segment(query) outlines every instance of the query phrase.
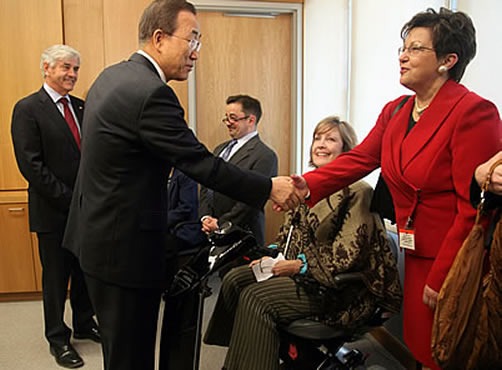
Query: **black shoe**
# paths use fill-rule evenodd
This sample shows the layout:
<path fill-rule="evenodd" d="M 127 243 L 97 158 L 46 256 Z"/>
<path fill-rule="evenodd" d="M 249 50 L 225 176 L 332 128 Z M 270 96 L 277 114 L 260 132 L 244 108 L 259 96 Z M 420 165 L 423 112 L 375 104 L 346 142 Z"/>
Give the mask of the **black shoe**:
<path fill-rule="evenodd" d="M 95 342 L 100 343 L 101 343 L 101 336 L 98 328 L 97 327 L 93 327 L 84 331 L 74 332 L 73 337 L 76 339 L 89 339 Z"/>
<path fill-rule="evenodd" d="M 54 345 L 50 344 L 50 353 L 55 357 L 57 364 L 63 367 L 68 368 L 76 368 L 80 367 L 84 365 L 84 361 L 70 344 L 64 345 Z"/>

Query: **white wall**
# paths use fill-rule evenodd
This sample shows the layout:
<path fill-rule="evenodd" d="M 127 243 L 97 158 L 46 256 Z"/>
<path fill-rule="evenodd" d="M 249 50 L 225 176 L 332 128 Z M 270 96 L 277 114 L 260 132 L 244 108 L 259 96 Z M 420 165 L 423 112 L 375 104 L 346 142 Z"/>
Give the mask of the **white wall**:
<path fill-rule="evenodd" d="M 458 10 L 469 14 L 473 20 L 477 34 L 477 55 L 467 68 L 466 72 L 462 80 L 463 84 L 473 91 L 495 103 L 502 115 L 502 5 L 502 1 L 498 0 L 460 0 L 456 2 Z"/>
<path fill-rule="evenodd" d="M 344 119 L 346 115 L 347 77 L 347 0 L 307 0 L 304 4 L 304 95 L 303 106 L 304 121 L 303 130 L 303 169 L 306 169 L 309 158 L 309 151 L 313 130 L 318 121 L 329 115 L 337 115 Z"/>
<path fill-rule="evenodd" d="M 361 141 L 373 126 L 384 104 L 402 94 L 412 93 L 399 84 L 399 71 L 397 49 L 402 43 L 400 36 L 401 27 L 416 13 L 430 7 L 437 9 L 447 2 L 440 0 L 387 0 L 383 1 L 365 0 L 352 0 L 352 55 L 350 87 L 350 111 L 346 111 L 344 102 L 347 90 L 344 79 L 348 69 L 343 56 L 346 49 L 345 41 L 341 37 L 345 32 L 348 22 L 346 18 L 348 0 L 307 0 L 305 4 L 305 18 L 304 31 L 305 35 L 304 82 L 304 129 L 303 168 L 307 170 L 308 154 L 313 128 L 320 119 L 329 114 L 338 114 L 345 119 L 349 116 Z M 502 13 L 502 2 L 498 0 L 462 0 L 457 2 L 458 10 L 464 11 L 471 16 L 476 27 L 478 39 L 478 53 L 474 61 L 468 66 L 466 74 L 462 82 L 469 88 L 492 101 L 502 110 L 502 71 L 499 67 L 502 59 L 502 28 L 500 17 Z M 374 184 L 377 172 L 367 180 Z"/>
<path fill-rule="evenodd" d="M 428 1 L 414 1 L 391 0 L 382 1 L 362 0 L 353 0 L 352 23 L 353 40 L 350 115 L 350 121 L 356 129 L 360 142 L 371 129 L 385 103 L 403 94 L 413 94 L 399 83 L 399 66 L 397 49 L 403 44 L 400 35 L 401 28 L 416 13 L 430 7 L 437 9 L 444 4 L 444 0 Z M 380 171 L 376 171 L 365 179 L 374 185 Z"/>

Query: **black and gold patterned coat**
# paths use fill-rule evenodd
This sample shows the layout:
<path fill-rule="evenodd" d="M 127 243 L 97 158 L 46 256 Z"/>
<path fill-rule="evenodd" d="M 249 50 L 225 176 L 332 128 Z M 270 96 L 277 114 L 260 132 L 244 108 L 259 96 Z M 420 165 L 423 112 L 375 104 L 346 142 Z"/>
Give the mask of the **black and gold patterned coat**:
<path fill-rule="evenodd" d="M 293 221 L 295 225 L 291 234 L 291 240 L 286 259 L 296 259 L 299 253 L 305 254 L 308 267 L 306 274 L 293 276 L 297 283 L 305 288 L 308 294 L 322 296 L 325 306 L 325 316 L 314 318 L 333 326 L 352 327 L 367 319 L 374 311 L 377 305 L 390 312 L 399 312 L 402 296 L 396 263 L 388 244 L 385 228 L 377 215 L 369 212 L 369 207 L 373 190 L 367 183 L 359 181 L 321 201 L 311 209 L 303 205 L 288 213 L 277 239 L 279 250 L 283 251 Z M 338 274 L 347 272 L 361 272 L 363 276 L 363 284 L 338 288 L 333 277 Z"/>

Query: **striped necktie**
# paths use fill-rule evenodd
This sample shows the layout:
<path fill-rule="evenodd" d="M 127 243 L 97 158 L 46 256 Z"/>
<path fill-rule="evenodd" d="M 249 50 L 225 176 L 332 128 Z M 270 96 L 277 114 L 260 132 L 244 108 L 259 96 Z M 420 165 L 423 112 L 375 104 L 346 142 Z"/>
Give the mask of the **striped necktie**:
<path fill-rule="evenodd" d="M 222 159 L 226 161 L 228 160 L 233 147 L 237 144 L 237 140 L 233 139 L 233 140 L 229 142 L 229 143 L 225 148 L 221 156 Z"/>

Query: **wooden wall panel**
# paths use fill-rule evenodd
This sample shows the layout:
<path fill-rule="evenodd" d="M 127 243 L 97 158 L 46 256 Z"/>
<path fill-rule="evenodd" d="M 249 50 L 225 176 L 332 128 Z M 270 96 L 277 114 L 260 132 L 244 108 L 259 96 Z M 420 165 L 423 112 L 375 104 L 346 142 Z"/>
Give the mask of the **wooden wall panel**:
<path fill-rule="evenodd" d="M 22 189 L 27 187 L 26 183 L 17 169 L 11 142 L 10 128 L 13 105 L 20 99 L 39 89 L 43 82 L 40 67 L 40 55 L 49 45 L 63 42 L 61 0 L 22 0 L 1 0 L 0 5 L 0 34 L 2 39 L 0 57 L 0 84 L 2 88 L 0 92 L 0 190 Z"/>
<path fill-rule="evenodd" d="M 129 57 L 134 52 L 139 49 L 138 38 L 138 28 L 139 20 L 144 9 L 151 1 L 149 0 L 104 0 L 103 12 L 104 26 L 105 64 L 108 65 L 114 64 Z"/>
<path fill-rule="evenodd" d="M 199 12 L 203 45 L 196 68 L 197 102 L 197 130 L 200 140 L 212 148 L 228 138 L 228 131 L 221 122 L 225 109 L 225 100 L 230 95 L 242 93 L 250 95 L 260 100 L 264 114 L 258 125 L 258 131 L 262 139 L 274 149 L 280 158 L 280 174 L 289 174 L 289 162 L 291 115 L 291 15 L 281 15 L 273 19 L 267 19 L 224 16 L 222 13 L 206 12 Z"/>
<path fill-rule="evenodd" d="M 138 34 L 138 29 L 139 21 L 144 9 L 152 1 L 148 0 L 103 0 L 103 32 L 105 63 L 105 67 L 129 58 L 133 53 L 139 49 Z M 188 116 L 188 86 L 187 82 L 170 81 L 169 84 L 175 91 L 185 111 L 185 120 Z"/>
<path fill-rule="evenodd" d="M 180 103 L 184 110 L 184 118 L 188 125 L 188 81 L 177 81 L 173 80 L 169 82 L 168 83 L 168 84 L 175 92 L 180 102 Z M 190 73 L 194 73 L 193 71 Z"/>
<path fill-rule="evenodd" d="M 0 245 L 0 260 L 2 264 L 0 271 L 0 293 L 30 292 L 36 290 L 36 284 L 31 241 L 29 230 L 27 208 L 27 203 L 13 203 L 11 204 L 0 204 L 0 230 L 1 234 Z"/>
<path fill-rule="evenodd" d="M 64 0 L 64 36 L 65 44 L 72 46 L 80 52 L 81 56 L 81 67 L 79 73 L 79 79 L 72 94 L 85 99 L 89 88 L 95 79 L 103 69 L 105 65 L 105 56 L 103 30 L 103 0 Z"/>
<path fill-rule="evenodd" d="M 200 22 L 203 46 L 196 66 L 197 136 L 211 151 L 218 144 L 229 139 L 228 131 L 221 121 L 225 111 L 225 100 L 229 95 L 240 94 L 248 94 L 261 101 L 263 115 L 258 125 L 258 131 L 262 140 L 275 150 L 279 159 L 279 174 L 288 175 L 290 170 L 291 120 L 291 67 L 292 63 L 291 42 L 292 18 L 290 14 L 279 15 L 273 19 L 249 17 L 230 17 L 218 12 L 198 12 L 198 18 Z M 266 211 L 266 241 L 273 241 L 284 216 L 273 212 L 268 204 Z"/>

